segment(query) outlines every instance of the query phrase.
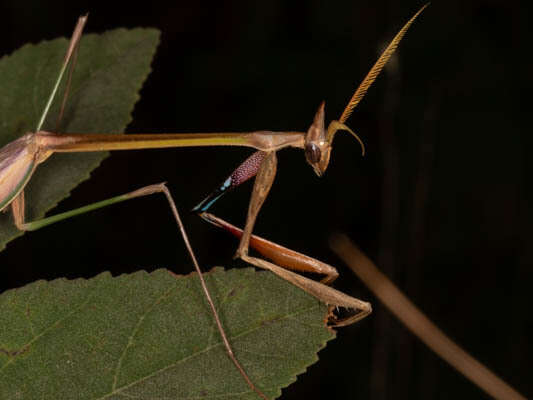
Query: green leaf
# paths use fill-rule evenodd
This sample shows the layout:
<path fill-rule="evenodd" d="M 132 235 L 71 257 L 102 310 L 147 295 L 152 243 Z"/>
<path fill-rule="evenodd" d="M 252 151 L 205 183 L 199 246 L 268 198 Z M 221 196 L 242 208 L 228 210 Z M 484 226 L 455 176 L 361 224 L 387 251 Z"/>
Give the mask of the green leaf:
<path fill-rule="evenodd" d="M 168 270 L 158 270 L 152 273 L 140 272 L 113 278 L 108 272 L 91 279 L 41 281 L 0 294 L 0 398 L 4 399 L 104 399 L 152 398 L 163 399 L 203 398 L 256 399 L 226 354 L 196 274 L 185 277 L 172 275 Z M 235 353 L 252 380 L 268 397 L 275 397 L 311 364 L 317 361 L 317 353 L 335 333 L 324 325 L 328 307 L 272 274 L 251 269 L 225 271 L 219 267 L 204 275 Z"/>
<path fill-rule="evenodd" d="M 159 40 L 159 31 L 152 29 L 118 29 L 98 35 L 94 34 L 83 35 L 67 106 L 58 131 L 77 133 L 97 132 L 106 133 L 122 133 L 130 121 L 134 104 L 139 98 L 139 91 L 150 70 L 150 64 Z M 63 38 L 32 45 L 25 45 L 11 55 L 0 58 L 0 76 L 2 80 L 0 87 L 0 147 L 30 131 L 34 131 L 47 99 L 55 82 L 69 42 Z M 26 190 L 26 207 L 28 220 L 41 218 L 48 210 L 52 208 L 82 181 L 88 178 L 91 172 L 106 157 L 107 153 L 78 153 L 74 154 L 57 154 L 38 167 Z M 23 233 L 14 228 L 10 213 L 0 216 L 0 251 L 8 242 Z M 44 129 L 54 131 L 61 99 L 59 94 L 45 124 Z"/>

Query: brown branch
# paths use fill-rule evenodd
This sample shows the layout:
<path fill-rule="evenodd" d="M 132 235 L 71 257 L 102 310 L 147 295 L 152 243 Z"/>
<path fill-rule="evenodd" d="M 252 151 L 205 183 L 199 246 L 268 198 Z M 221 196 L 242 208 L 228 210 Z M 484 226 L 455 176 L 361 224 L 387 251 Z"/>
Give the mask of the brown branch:
<path fill-rule="evenodd" d="M 497 399 L 526 399 L 500 378 L 456 344 L 447 336 L 406 297 L 374 264 L 369 258 L 365 255 L 344 235 L 336 235 L 331 241 L 331 247 L 366 285 L 407 328 L 433 351 L 471 381 L 491 396 Z"/>

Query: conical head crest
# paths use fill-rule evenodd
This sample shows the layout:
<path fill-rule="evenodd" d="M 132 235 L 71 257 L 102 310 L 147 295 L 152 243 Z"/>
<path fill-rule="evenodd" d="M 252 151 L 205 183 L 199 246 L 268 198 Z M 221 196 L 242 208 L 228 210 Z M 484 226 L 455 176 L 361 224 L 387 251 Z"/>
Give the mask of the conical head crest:
<path fill-rule="evenodd" d="M 322 102 L 318 109 L 313 122 L 307 132 L 305 137 L 304 150 L 307 162 L 312 166 L 316 174 L 319 176 L 323 175 L 329 163 L 331 149 L 331 145 L 326 135 L 324 119 L 325 121 L 325 102 Z"/>

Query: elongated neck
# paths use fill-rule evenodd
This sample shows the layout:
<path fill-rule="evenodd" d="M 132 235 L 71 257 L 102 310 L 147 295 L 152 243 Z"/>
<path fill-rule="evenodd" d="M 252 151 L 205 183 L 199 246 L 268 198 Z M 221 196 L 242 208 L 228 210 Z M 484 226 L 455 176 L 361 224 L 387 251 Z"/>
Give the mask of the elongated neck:
<path fill-rule="evenodd" d="M 241 146 L 250 147 L 264 151 L 272 151 L 287 147 L 303 147 L 303 132 L 275 132 L 265 131 L 234 133 L 190 133 L 168 134 L 60 134 L 41 131 L 36 133 L 36 138 L 40 146 L 54 152 L 79 152 L 157 148 L 208 146 Z"/>

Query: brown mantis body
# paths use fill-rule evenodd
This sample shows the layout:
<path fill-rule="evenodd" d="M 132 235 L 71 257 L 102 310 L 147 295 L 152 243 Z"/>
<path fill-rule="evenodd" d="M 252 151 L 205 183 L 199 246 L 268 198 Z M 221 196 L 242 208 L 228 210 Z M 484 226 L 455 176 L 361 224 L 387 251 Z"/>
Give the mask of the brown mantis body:
<path fill-rule="evenodd" d="M 42 122 L 58 85 L 57 84 L 35 133 L 29 133 L 0 149 L 0 210 L 12 209 L 16 226 L 22 230 L 33 230 L 57 221 L 117 202 L 158 192 L 165 193 L 194 263 L 228 353 L 250 387 L 262 397 L 267 398 L 253 384 L 234 356 L 202 277 L 201 272 L 170 194 L 163 184 L 146 187 L 130 193 L 38 221 L 26 222 L 24 214 L 24 188 L 38 164 L 43 162 L 55 152 L 79 152 L 174 147 L 207 146 L 245 146 L 258 150 L 232 174 L 215 193 L 194 208 L 205 220 L 241 236 L 236 256 L 258 267 L 269 270 L 333 307 L 343 307 L 354 311 L 353 315 L 341 320 L 331 320 L 333 326 L 349 325 L 363 318 L 371 312 L 370 304 L 347 295 L 324 284 L 332 282 L 338 275 L 337 271 L 331 266 L 253 235 L 252 231 L 258 214 L 271 188 L 277 169 L 276 152 L 287 147 L 300 148 L 304 150 L 307 161 L 318 176 L 323 175 L 328 165 L 335 133 L 340 130 L 347 130 L 362 144 L 358 136 L 344 124 L 387 62 L 410 26 L 427 5 L 419 10 L 402 28 L 382 54 L 355 92 L 339 119 L 331 121 L 327 129 L 324 122 L 324 103 L 321 104 L 307 132 L 282 132 L 260 131 L 241 133 L 170 134 L 136 134 L 120 135 L 98 134 L 60 134 L 41 130 Z M 256 175 L 245 226 L 242 232 L 224 221 L 208 213 L 207 209 L 227 190 L 237 186 Z M 60 75 L 60 79 L 77 47 L 85 21 L 82 17 L 73 35 Z M 321 283 L 290 271 L 285 268 L 327 275 Z M 273 262 L 247 255 L 250 245 Z"/>

